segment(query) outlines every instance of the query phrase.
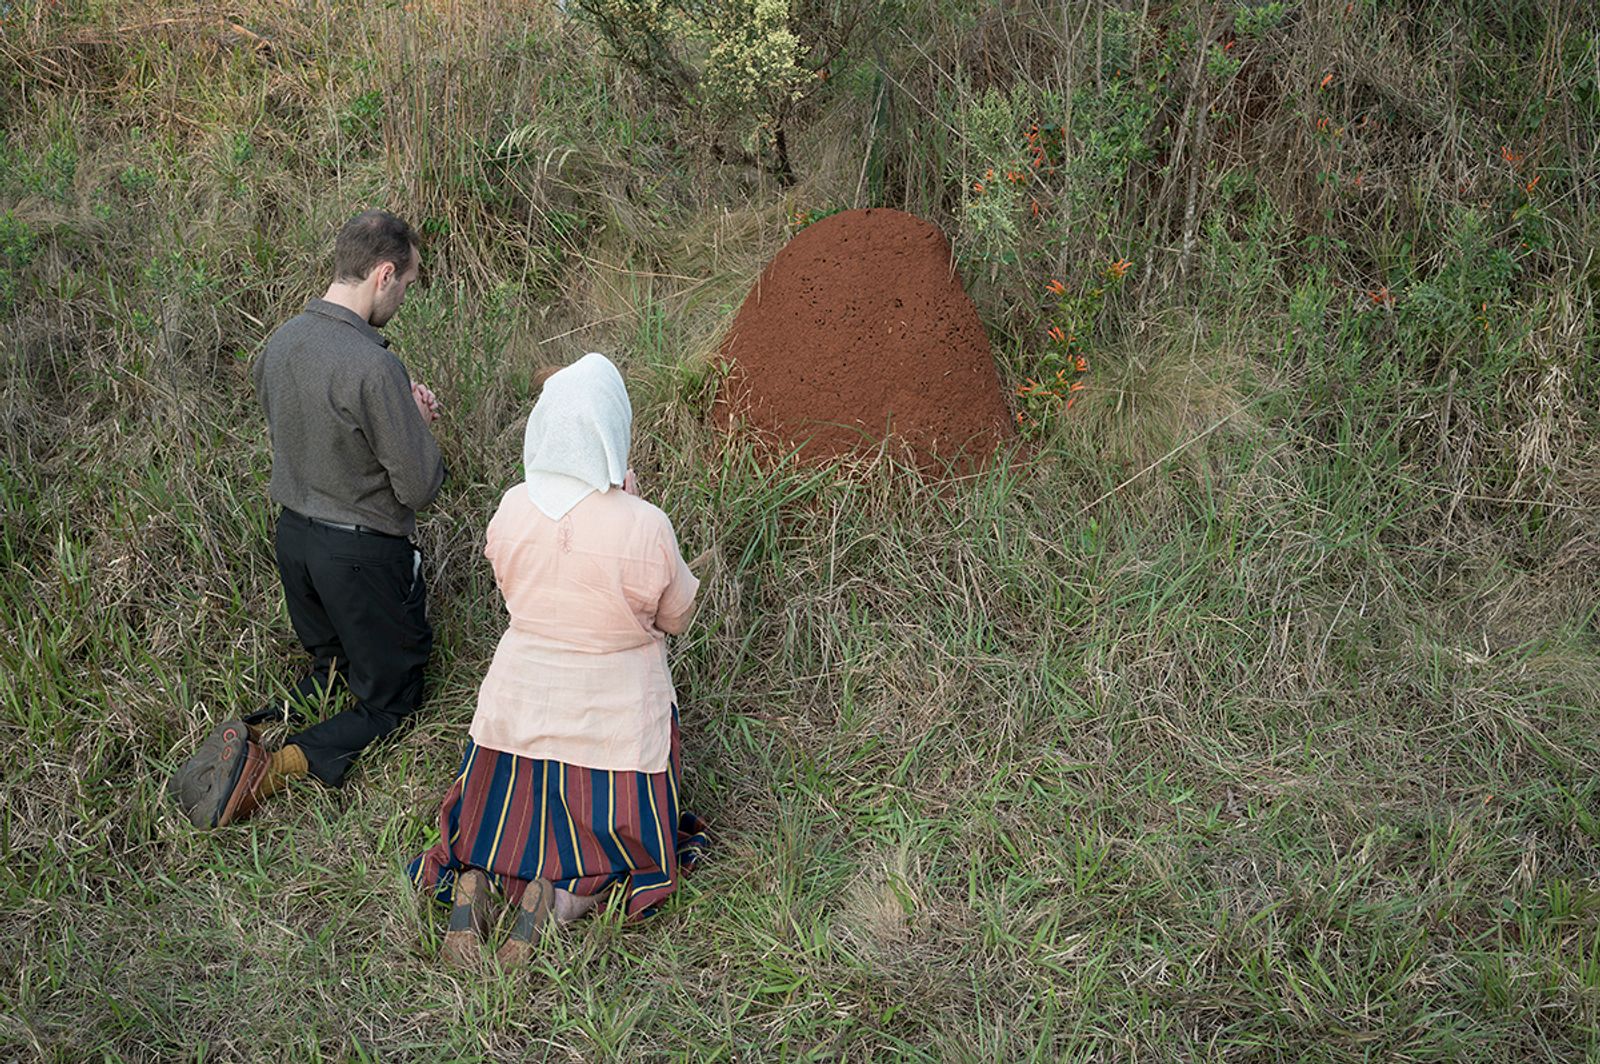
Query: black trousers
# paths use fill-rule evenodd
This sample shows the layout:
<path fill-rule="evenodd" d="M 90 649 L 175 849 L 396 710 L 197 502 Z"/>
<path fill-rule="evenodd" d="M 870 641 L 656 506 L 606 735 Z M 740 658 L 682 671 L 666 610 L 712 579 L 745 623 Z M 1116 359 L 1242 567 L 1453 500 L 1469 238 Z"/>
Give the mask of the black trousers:
<path fill-rule="evenodd" d="M 417 550 L 407 539 L 368 531 L 349 531 L 314 522 L 285 508 L 276 525 L 276 556 L 290 617 L 297 636 L 313 658 L 312 669 L 295 687 L 299 701 L 311 709 L 326 698 L 335 682 L 345 682 L 356 704 L 286 739 L 305 753 L 310 773 L 326 784 L 339 786 L 361 750 L 397 729 L 417 709 L 423 694 L 423 671 L 432 648 L 432 630 L 426 618 L 426 587 Z"/>

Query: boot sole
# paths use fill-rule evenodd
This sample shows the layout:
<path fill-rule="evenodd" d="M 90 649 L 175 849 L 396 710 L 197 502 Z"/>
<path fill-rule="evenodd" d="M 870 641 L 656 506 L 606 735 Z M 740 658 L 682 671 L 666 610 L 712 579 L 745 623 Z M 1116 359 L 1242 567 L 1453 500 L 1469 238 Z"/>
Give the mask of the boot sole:
<path fill-rule="evenodd" d="M 195 828 L 208 829 L 217 827 L 231 797 L 237 788 L 248 759 L 249 733 L 242 720 L 234 719 L 219 724 L 169 780 L 168 792 Z"/>

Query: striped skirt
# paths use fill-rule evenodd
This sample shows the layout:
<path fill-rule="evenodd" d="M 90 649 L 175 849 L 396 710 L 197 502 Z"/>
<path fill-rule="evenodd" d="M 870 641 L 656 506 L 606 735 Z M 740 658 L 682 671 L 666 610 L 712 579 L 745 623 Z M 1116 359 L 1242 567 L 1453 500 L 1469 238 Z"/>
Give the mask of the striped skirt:
<path fill-rule="evenodd" d="M 678 876 L 699 860 L 708 842 L 704 823 L 692 814 L 678 813 L 680 762 L 678 718 L 674 707 L 668 770 L 652 773 L 589 769 L 552 760 L 532 759 L 468 744 L 457 776 L 440 809 L 441 842 L 411 861 L 408 871 L 416 887 L 433 889 L 438 901 L 449 904 L 456 875 L 470 867 L 483 870 L 513 905 L 518 903 L 528 882 L 540 878 L 581 897 L 620 887 L 624 890 L 627 919 L 647 917 L 676 889 Z"/>

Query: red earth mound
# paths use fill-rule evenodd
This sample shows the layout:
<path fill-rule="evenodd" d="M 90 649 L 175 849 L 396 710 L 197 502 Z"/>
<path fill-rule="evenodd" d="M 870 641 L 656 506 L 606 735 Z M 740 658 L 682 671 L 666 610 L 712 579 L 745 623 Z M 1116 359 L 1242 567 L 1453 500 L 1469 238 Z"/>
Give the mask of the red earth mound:
<path fill-rule="evenodd" d="M 906 441 L 926 467 L 953 460 L 968 468 L 1013 434 L 985 331 L 953 268 L 950 246 L 936 226 L 909 214 L 886 208 L 837 213 L 802 230 L 774 257 L 741 308 L 720 350 L 732 366 L 716 408 L 724 426 L 740 419 L 761 434 L 800 451 L 801 457 L 818 460 L 870 451 L 889 433 Z"/>

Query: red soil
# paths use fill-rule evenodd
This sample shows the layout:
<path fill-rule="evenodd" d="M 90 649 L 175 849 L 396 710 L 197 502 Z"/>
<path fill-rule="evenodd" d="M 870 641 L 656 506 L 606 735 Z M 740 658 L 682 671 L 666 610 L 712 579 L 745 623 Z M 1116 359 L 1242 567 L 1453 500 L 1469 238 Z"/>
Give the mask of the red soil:
<path fill-rule="evenodd" d="M 814 460 L 871 451 L 888 432 L 906 441 L 926 467 L 964 455 L 968 468 L 1013 434 L 985 331 L 954 270 L 949 245 L 937 227 L 911 215 L 887 208 L 837 213 L 802 230 L 775 256 L 742 306 L 720 350 L 733 366 L 716 407 L 724 426 L 737 419 Z"/>

